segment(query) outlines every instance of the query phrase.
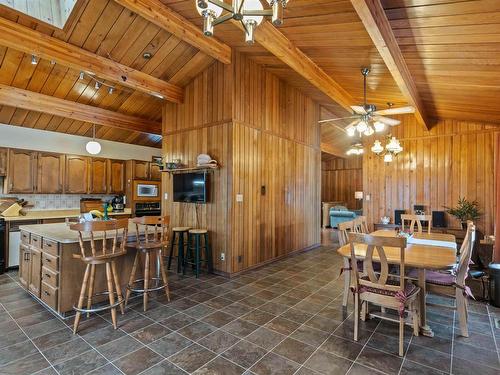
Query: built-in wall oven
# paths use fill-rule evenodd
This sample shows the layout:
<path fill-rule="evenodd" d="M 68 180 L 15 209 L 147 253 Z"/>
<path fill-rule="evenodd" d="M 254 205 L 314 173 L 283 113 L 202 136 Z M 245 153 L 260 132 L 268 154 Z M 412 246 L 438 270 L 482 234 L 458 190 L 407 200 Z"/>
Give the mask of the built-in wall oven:
<path fill-rule="evenodd" d="M 134 212 L 136 217 L 149 216 L 160 216 L 161 214 L 161 207 L 160 202 L 140 202 L 135 204 L 135 208 Z"/>

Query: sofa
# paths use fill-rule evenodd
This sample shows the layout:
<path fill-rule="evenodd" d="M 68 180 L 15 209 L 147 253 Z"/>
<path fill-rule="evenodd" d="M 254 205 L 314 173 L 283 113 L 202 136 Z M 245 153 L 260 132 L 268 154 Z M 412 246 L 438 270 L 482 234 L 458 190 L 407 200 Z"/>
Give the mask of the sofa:
<path fill-rule="evenodd" d="M 330 227 L 333 228 L 337 228 L 339 223 L 350 221 L 354 219 L 358 216 L 356 212 L 348 210 L 345 206 L 335 206 L 330 209 L 329 213 L 330 219 Z"/>

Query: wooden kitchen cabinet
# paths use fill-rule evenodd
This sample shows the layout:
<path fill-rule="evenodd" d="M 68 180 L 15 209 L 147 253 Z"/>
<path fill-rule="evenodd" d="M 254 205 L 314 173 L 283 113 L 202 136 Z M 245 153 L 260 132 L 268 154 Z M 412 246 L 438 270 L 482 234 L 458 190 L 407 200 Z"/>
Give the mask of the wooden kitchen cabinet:
<path fill-rule="evenodd" d="M 125 172 L 126 170 L 125 161 L 121 160 L 117 160 L 109 159 L 109 173 L 108 194 L 125 194 Z"/>
<path fill-rule="evenodd" d="M 48 153 L 40 152 L 37 156 L 37 178 L 36 193 L 42 193 L 59 194 L 63 192 L 64 184 L 64 176 L 65 158 L 63 154 Z"/>
<path fill-rule="evenodd" d="M 150 165 L 150 179 L 153 180 L 161 180 L 161 173 L 159 165 L 155 163 L 151 162 Z"/>
<path fill-rule="evenodd" d="M 42 263 L 41 250 L 34 247 L 31 247 L 30 251 L 29 270 L 30 273 L 29 278 L 28 288 L 31 293 L 40 298 L 41 282 L 41 275 Z"/>
<path fill-rule="evenodd" d="M 9 149 L 9 161 L 6 184 L 6 193 L 35 193 L 36 189 L 36 159 L 37 153 L 29 150 L 25 150 Z"/>
<path fill-rule="evenodd" d="M 98 194 L 106 194 L 108 191 L 108 172 L 107 159 L 97 158 L 90 158 L 90 174 L 89 193 Z"/>
<path fill-rule="evenodd" d="M 65 172 L 65 192 L 68 194 L 86 194 L 89 190 L 89 180 L 88 176 L 89 172 L 89 165 L 88 158 L 83 156 L 75 155 L 66 155 Z"/>
<path fill-rule="evenodd" d="M 8 153 L 8 149 L 2 148 L 0 148 L 0 176 L 5 176 L 7 173 L 7 169 Z"/>
<path fill-rule="evenodd" d="M 132 161 L 133 165 L 133 179 L 145 180 L 149 180 L 150 178 L 150 163 L 146 161 L 142 161 L 134 160 Z"/>
<path fill-rule="evenodd" d="M 24 288 L 28 290 L 28 283 L 30 282 L 29 278 L 30 272 L 30 260 L 29 262 L 30 250 L 29 245 L 24 243 L 20 243 L 19 270 L 19 281 Z"/>

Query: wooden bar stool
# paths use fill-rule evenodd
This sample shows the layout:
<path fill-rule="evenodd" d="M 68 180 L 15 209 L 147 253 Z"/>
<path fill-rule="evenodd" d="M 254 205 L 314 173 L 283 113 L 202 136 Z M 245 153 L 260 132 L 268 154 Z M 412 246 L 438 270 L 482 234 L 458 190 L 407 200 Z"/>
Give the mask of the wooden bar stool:
<path fill-rule="evenodd" d="M 182 269 L 184 253 L 184 249 L 187 243 L 184 238 L 188 233 L 191 227 L 174 227 L 172 230 L 172 239 L 170 247 L 170 251 L 168 259 L 168 268 L 170 271 L 175 246 L 177 244 L 178 252 L 177 259 L 178 257 L 177 268 L 177 272 L 180 273 Z"/>
<path fill-rule="evenodd" d="M 195 269 L 196 278 L 198 278 L 201 264 L 203 262 L 207 263 L 208 272 L 211 273 L 213 272 L 213 264 L 210 243 L 209 245 L 208 230 L 204 229 L 190 229 L 188 232 L 188 250 L 183 260 L 183 274 L 185 274 L 187 264 L 192 264 Z M 201 259 L 201 254 L 204 249 L 205 255 L 204 259 Z M 203 236 L 203 246 L 201 240 Z"/>
<path fill-rule="evenodd" d="M 168 246 L 168 228 L 170 220 L 169 216 L 164 217 L 160 216 L 147 216 L 131 219 L 132 223 L 136 225 L 136 242 L 127 244 L 127 247 L 136 249 L 136 254 L 126 291 L 125 304 L 126 306 L 132 292 L 143 294 L 143 308 L 146 312 L 149 297 L 148 293 L 164 289 L 169 302 L 170 300 L 168 278 L 163 262 L 162 252 L 164 248 Z M 142 252 L 145 257 L 143 278 L 136 279 L 136 273 Z M 152 259 L 156 260 L 156 276 L 151 276 L 150 268 Z M 141 282 L 144 284 L 142 290 L 133 286 Z"/>
<path fill-rule="evenodd" d="M 86 266 L 79 299 L 77 305 L 73 307 L 76 312 L 73 329 L 73 333 L 76 334 L 78 328 L 82 313 L 88 314 L 102 311 L 110 309 L 112 319 L 113 327 L 117 329 L 116 306 L 120 305 L 122 315 L 124 312 L 123 297 L 116 267 L 115 260 L 120 257 L 126 254 L 125 244 L 128 232 L 128 219 L 122 219 L 120 220 L 98 221 L 92 221 L 70 225 L 70 229 L 78 232 L 81 255 L 74 255 L 75 258 L 80 259 L 86 264 Z M 94 293 L 94 288 L 96 269 L 96 265 L 105 265 L 107 284 L 107 291 L 100 293 Z M 92 300 L 96 295 L 109 295 L 109 305 L 92 308 Z M 85 233 L 90 235 L 90 255 L 85 245 L 84 238 Z M 95 243 L 100 239 L 102 242 L 102 247 L 98 248 Z M 83 308 L 84 300 L 87 299 L 87 307 Z M 115 301 L 115 292 L 118 298 Z M 120 245 L 117 243 L 121 239 Z"/>

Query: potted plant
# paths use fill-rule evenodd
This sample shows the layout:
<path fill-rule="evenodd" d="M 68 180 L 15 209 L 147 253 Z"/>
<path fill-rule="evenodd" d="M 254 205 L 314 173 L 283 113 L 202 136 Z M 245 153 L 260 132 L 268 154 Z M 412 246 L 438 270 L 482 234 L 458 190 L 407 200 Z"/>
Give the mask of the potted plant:
<path fill-rule="evenodd" d="M 459 198 L 457 206 L 453 208 L 445 207 L 447 209 L 447 213 L 454 216 L 460 220 L 463 229 L 466 228 L 466 222 L 469 220 L 473 221 L 477 219 L 481 216 L 477 201 L 469 201 L 464 197 Z"/>

